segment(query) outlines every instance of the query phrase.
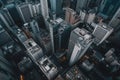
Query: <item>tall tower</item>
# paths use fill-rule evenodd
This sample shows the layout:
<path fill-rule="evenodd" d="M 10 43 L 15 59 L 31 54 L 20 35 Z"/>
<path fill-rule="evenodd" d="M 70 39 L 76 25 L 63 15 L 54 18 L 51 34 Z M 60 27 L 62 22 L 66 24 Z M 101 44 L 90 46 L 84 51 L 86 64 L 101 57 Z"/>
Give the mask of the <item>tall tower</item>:
<path fill-rule="evenodd" d="M 88 6 L 91 0 L 77 0 L 76 11 L 79 12 L 80 12 L 80 10 L 84 8 L 88 8 Z"/>
<path fill-rule="evenodd" d="M 48 5 L 48 1 L 46 0 L 40 0 L 41 8 L 41 12 L 45 22 L 46 28 L 48 31 L 49 29 L 49 25 L 47 21 L 47 20 L 49 17 Z"/>
<path fill-rule="evenodd" d="M 61 14 L 62 12 L 62 4 L 63 0 L 50 0 L 51 8 L 52 11 L 57 15 Z"/>
<path fill-rule="evenodd" d="M 112 18 L 115 13 L 119 7 L 120 5 L 120 0 L 103 0 L 101 4 L 100 11 L 102 14 L 109 16 L 109 18 Z"/>
<path fill-rule="evenodd" d="M 120 25 L 120 8 L 119 8 L 109 23 L 109 25 L 115 29 Z"/>
<path fill-rule="evenodd" d="M 99 11 L 102 12 L 107 2 L 107 0 L 102 0 L 101 5 L 100 3 Z"/>
<path fill-rule="evenodd" d="M 88 31 L 84 29 L 77 28 L 75 29 L 71 32 L 68 48 L 68 52 L 67 57 L 69 60 L 69 65 L 71 66 L 77 62 L 82 56 L 83 58 L 83 56 L 87 50 L 93 42 L 93 38 L 91 34 L 90 35 Z"/>
<path fill-rule="evenodd" d="M 74 10 L 70 8 L 66 8 L 65 19 L 65 21 L 71 24 L 74 24 L 81 19 L 79 17 Z"/>
<path fill-rule="evenodd" d="M 41 9 L 42 15 L 44 18 L 44 19 L 48 19 L 49 17 L 48 5 L 48 1 L 46 0 L 40 0 L 41 5 Z"/>
<path fill-rule="evenodd" d="M 65 20 L 66 22 L 70 22 L 71 13 L 72 9 L 68 8 L 66 10 L 65 16 Z"/>

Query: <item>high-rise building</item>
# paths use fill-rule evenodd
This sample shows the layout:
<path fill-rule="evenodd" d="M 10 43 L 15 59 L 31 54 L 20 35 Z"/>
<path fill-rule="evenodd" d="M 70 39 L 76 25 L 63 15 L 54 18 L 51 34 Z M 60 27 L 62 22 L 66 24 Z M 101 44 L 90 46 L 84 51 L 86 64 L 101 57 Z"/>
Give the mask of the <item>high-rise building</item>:
<path fill-rule="evenodd" d="M 109 25 L 115 29 L 120 25 L 120 8 L 119 8 L 109 23 Z"/>
<path fill-rule="evenodd" d="M 52 13 L 53 11 L 56 15 L 60 15 L 62 12 L 62 6 L 63 0 L 50 0 L 51 7 Z"/>
<path fill-rule="evenodd" d="M 98 25 L 97 24 L 93 32 L 93 34 L 95 37 L 94 43 L 97 45 L 101 44 L 101 43 L 107 39 L 113 31 L 113 28 L 109 26 L 105 25 L 107 24 L 102 23 Z"/>
<path fill-rule="evenodd" d="M 95 17 L 95 12 L 91 10 L 88 14 L 87 19 L 87 23 L 90 24 L 94 21 Z"/>
<path fill-rule="evenodd" d="M 79 17 L 74 10 L 70 8 L 66 8 L 65 19 L 65 21 L 71 24 L 74 24 L 81 19 Z"/>
<path fill-rule="evenodd" d="M 93 42 L 93 38 L 91 34 L 90 35 L 88 31 L 84 29 L 77 28 L 75 29 L 71 32 L 68 48 L 68 52 L 67 56 L 69 61 L 69 64 L 70 66 L 77 62 L 85 53 L 90 46 Z"/>
<path fill-rule="evenodd" d="M 76 21 L 76 12 L 72 11 L 74 12 L 71 12 L 70 21 L 69 20 L 70 24 L 74 24 Z"/>
<path fill-rule="evenodd" d="M 65 19 L 66 22 L 69 22 L 70 20 L 72 9 L 68 8 L 66 8 Z"/>
<path fill-rule="evenodd" d="M 21 16 L 23 21 L 24 21 L 24 23 L 30 22 L 32 17 L 33 17 L 32 5 L 27 3 L 23 4 L 21 4 L 17 6 L 19 12 Z"/>
<path fill-rule="evenodd" d="M 109 18 L 112 18 L 115 13 L 119 7 L 120 3 L 120 0 L 104 0 L 101 2 L 100 11 L 101 13 L 105 15 L 109 16 Z"/>
<path fill-rule="evenodd" d="M 80 15 L 80 19 L 83 21 L 84 21 L 87 13 L 86 10 L 80 10 L 80 14 L 78 15 Z"/>
<path fill-rule="evenodd" d="M 32 4 L 34 16 L 36 16 L 40 14 L 41 12 L 41 7 L 40 3 L 35 3 L 33 6 Z"/>
<path fill-rule="evenodd" d="M 41 8 L 41 13 L 44 19 L 45 23 L 46 29 L 49 30 L 49 25 L 47 21 L 47 20 L 49 17 L 48 2 L 47 0 L 40 0 Z"/>
<path fill-rule="evenodd" d="M 77 0 L 76 9 L 77 12 L 79 13 L 81 9 L 85 8 L 86 9 L 87 9 L 89 4 L 91 0 Z"/>
<path fill-rule="evenodd" d="M 44 18 L 44 19 L 48 19 L 49 17 L 48 5 L 48 1 L 46 0 L 40 0 L 41 6 L 41 11 Z"/>

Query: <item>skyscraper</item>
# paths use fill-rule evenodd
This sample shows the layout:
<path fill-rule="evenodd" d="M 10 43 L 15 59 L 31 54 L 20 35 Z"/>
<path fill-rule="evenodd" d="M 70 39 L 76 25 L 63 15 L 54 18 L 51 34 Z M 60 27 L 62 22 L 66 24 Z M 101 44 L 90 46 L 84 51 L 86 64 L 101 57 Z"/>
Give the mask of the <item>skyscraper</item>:
<path fill-rule="evenodd" d="M 120 5 L 120 0 L 104 0 L 101 2 L 100 11 L 101 13 L 105 15 L 109 16 L 109 18 L 112 18 L 115 13 L 119 7 Z"/>
<path fill-rule="evenodd" d="M 75 28 L 77 29 L 75 29 L 71 32 L 68 48 L 68 52 L 67 56 L 69 60 L 69 64 L 70 66 L 77 62 L 85 53 L 92 43 L 93 42 L 93 38 L 91 34 L 90 35 L 86 29 Z"/>
<path fill-rule="evenodd" d="M 120 25 L 120 8 L 119 8 L 109 23 L 109 25 L 115 29 Z"/>
<path fill-rule="evenodd" d="M 49 26 L 47 20 L 49 17 L 48 5 L 48 1 L 46 0 L 40 0 L 41 8 L 41 12 L 45 22 L 46 27 L 49 31 Z"/>
<path fill-rule="evenodd" d="M 41 5 L 41 9 L 42 15 L 44 18 L 45 19 L 49 18 L 48 5 L 48 1 L 46 0 L 40 0 Z"/>
<path fill-rule="evenodd" d="M 63 0 L 50 0 L 51 8 L 51 9 L 56 15 L 60 15 L 62 12 L 62 4 Z"/>
<path fill-rule="evenodd" d="M 88 8 L 88 6 L 91 0 L 77 0 L 76 11 L 79 12 L 80 12 L 81 9 L 86 8 L 84 9 Z"/>
<path fill-rule="evenodd" d="M 74 24 L 80 20 L 79 16 L 78 16 L 74 10 L 70 8 L 66 8 L 65 19 L 65 21 L 71 24 Z"/>

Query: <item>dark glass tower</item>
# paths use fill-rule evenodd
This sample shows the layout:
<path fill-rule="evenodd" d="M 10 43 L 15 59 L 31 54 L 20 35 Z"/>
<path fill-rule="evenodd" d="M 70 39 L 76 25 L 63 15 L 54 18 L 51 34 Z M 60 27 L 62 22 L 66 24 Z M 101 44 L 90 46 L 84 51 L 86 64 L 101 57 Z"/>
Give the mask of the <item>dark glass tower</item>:
<path fill-rule="evenodd" d="M 100 7 L 101 9 L 100 8 L 101 13 L 103 13 L 105 15 L 109 16 L 109 18 L 112 18 L 115 13 L 120 6 L 120 0 L 103 0 L 103 2 L 102 2 Z"/>

